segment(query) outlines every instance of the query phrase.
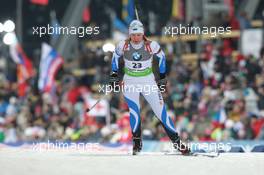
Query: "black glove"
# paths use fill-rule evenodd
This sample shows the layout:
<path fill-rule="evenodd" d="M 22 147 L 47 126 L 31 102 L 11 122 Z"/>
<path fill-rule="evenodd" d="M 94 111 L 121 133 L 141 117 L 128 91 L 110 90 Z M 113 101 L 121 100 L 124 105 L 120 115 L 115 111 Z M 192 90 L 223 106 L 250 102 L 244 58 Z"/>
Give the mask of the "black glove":
<path fill-rule="evenodd" d="M 119 81 L 118 73 L 117 72 L 113 72 L 110 74 L 109 83 L 112 87 L 113 89 L 117 84 L 118 86 L 120 79 Z"/>
<path fill-rule="evenodd" d="M 157 84 L 158 84 L 159 89 L 161 92 L 165 92 L 166 88 L 167 80 L 165 74 L 160 74 L 160 79 L 159 79 Z"/>

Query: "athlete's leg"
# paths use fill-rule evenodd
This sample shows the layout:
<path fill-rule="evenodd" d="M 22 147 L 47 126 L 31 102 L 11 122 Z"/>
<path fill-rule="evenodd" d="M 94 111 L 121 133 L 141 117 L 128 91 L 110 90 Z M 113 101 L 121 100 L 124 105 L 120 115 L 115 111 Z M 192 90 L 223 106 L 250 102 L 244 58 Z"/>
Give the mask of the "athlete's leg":
<path fill-rule="evenodd" d="M 130 113 L 130 124 L 133 137 L 133 154 L 135 154 L 141 150 L 142 148 L 141 129 L 140 110 L 139 99 L 140 93 L 135 91 L 133 88 L 125 88 L 124 95 L 124 97 L 128 105 Z M 125 84 L 124 83 L 125 87 L 131 86 L 129 87 L 133 87 L 133 84 Z"/>
<path fill-rule="evenodd" d="M 161 94 L 160 91 L 157 90 L 150 93 L 144 92 L 142 94 L 147 101 L 150 105 L 153 111 L 158 118 L 161 122 L 167 134 L 171 140 L 175 139 L 176 135 L 178 135 L 175 128 L 174 124 L 172 120 L 167 114 L 166 108 Z"/>
<path fill-rule="evenodd" d="M 140 114 L 139 99 L 139 95 L 141 95 L 137 92 L 124 92 L 124 97 L 128 105 L 130 114 L 130 124 L 133 135 L 133 136 L 140 137 L 141 135 L 141 127 Z"/>
<path fill-rule="evenodd" d="M 179 150 L 184 154 L 190 153 L 189 152 L 189 148 L 180 141 L 180 138 L 175 128 L 174 124 L 172 120 L 167 114 L 166 108 L 163 100 L 161 92 L 157 89 L 156 91 L 152 90 L 151 92 L 143 92 L 142 94 L 146 100 L 147 100 L 155 114 L 158 117 L 162 124 L 167 134 L 171 140 L 174 145 L 175 148 Z M 156 86 L 156 83 L 152 82 L 152 86 Z"/>

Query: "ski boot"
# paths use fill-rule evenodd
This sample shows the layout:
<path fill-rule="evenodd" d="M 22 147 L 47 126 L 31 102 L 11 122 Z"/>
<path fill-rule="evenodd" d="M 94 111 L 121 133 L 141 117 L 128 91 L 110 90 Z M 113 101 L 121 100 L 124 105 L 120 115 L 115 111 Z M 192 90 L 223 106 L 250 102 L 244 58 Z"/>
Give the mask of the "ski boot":
<path fill-rule="evenodd" d="M 191 151 L 188 145 L 182 142 L 179 136 L 177 134 L 177 137 L 173 140 L 173 144 L 174 148 L 181 152 L 183 155 L 190 155 L 191 153 Z"/>
<path fill-rule="evenodd" d="M 141 137 L 133 137 L 133 155 L 136 155 L 141 151 L 142 147 L 142 141 Z"/>

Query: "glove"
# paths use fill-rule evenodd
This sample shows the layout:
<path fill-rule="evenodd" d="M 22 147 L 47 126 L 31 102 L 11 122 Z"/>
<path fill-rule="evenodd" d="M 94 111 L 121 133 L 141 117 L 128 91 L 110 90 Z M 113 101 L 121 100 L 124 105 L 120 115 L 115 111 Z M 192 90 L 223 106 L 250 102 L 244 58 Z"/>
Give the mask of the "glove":
<path fill-rule="evenodd" d="M 119 81 L 118 73 L 117 72 L 113 72 L 110 74 L 109 83 L 112 87 L 113 89 L 117 84 L 118 86 L 120 79 Z"/>
<path fill-rule="evenodd" d="M 165 74 L 160 74 L 160 81 L 159 79 L 157 84 L 159 88 L 159 89 L 161 92 L 165 92 L 166 88 L 167 80 L 165 76 Z"/>

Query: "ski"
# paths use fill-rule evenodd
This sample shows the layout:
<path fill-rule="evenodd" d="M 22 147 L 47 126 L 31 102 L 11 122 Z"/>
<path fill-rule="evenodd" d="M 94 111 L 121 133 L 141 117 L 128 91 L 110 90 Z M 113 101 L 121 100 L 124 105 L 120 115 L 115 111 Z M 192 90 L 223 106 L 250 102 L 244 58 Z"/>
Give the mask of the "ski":
<path fill-rule="evenodd" d="M 135 154 L 130 153 L 131 155 L 140 156 L 159 156 L 164 155 L 171 156 L 169 155 L 174 156 L 184 156 L 189 157 L 187 156 L 196 157 L 208 157 L 212 158 L 220 156 L 219 155 L 219 153 L 215 152 L 210 152 L 206 153 L 196 152 L 185 155 L 178 152 L 139 152 Z"/>

